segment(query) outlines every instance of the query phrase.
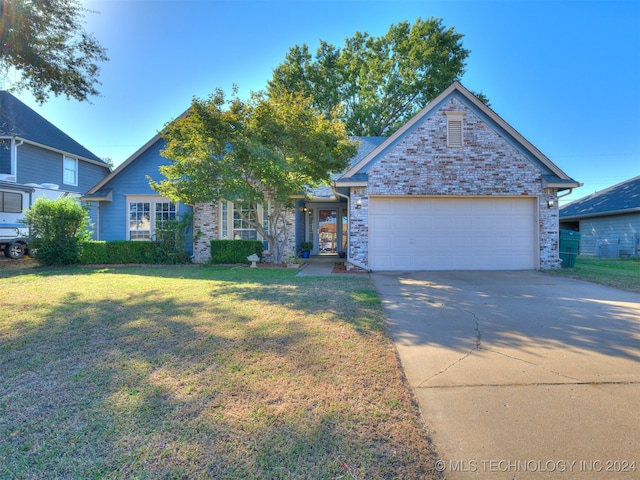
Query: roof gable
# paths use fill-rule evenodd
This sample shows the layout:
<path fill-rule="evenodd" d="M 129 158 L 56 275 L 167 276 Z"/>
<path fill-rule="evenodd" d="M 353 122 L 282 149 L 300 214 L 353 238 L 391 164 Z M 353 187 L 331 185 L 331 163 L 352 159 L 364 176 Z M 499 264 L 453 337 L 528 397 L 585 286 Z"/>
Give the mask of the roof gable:
<path fill-rule="evenodd" d="M 158 133 L 115 169 L 87 192 L 86 196 L 96 195 L 101 196 L 102 189 L 105 185 L 109 184 L 125 170 L 145 154 L 149 149 L 153 148 L 159 151 L 161 149 L 155 144 L 163 139 L 161 137 Z"/>
<path fill-rule="evenodd" d="M 104 161 L 26 105 L 11 94 L 5 91 L 0 91 L 0 136 L 16 137 L 29 143 L 66 153 L 83 159 L 106 164 Z"/>
<path fill-rule="evenodd" d="M 413 131 L 423 122 L 440 109 L 447 102 L 454 96 L 461 101 L 472 111 L 481 118 L 510 143 L 527 156 L 530 160 L 538 165 L 544 173 L 543 177 L 548 186 L 558 187 L 559 189 L 574 188 L 581 185 L 567 175 L 541 152 L 506 122 L 458 82 L 455 82 L 443 92 L 385 141 L 363 158 L 345 173 L 338 182 L 346 185 L 352 182 L 366 182 L 366 174 L 371 165 L 375 163 Z"/>
<path fill-rule="evenodd" d="M 564 220 L 572 218 L 600 216 L 605 215 L 640 212 L 640 176 L 633 178 L 608 188 L 572 202 L 560 208 L 560 218 Z"/>

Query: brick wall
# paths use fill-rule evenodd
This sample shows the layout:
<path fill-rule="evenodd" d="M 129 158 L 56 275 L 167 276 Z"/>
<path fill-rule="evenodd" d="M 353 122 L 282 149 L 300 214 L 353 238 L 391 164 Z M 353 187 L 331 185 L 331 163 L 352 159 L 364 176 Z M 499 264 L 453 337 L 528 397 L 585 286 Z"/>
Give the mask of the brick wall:
<path fill-rule="evenodd" d="M 194 216 L 193 220 L 195 236 L 194 247 L 194 263 L 205 263 L 209 261 L 211 257 L 210 250 L 210 241 L 216 239 L 220 239 L 220 234 L 219 227 L 220 223 L 219 214 L 220 211 L 218 203 L 203 203 L 195 205 L 193 212 Z M 285 245 L 285 259 L 287 254 L 295 251 L 295 210 L 292 209 L 283 215 L 281 221 L 285 222 L 286 226 L 285 228 L 288 235 Z M 265 261 L 273 261 L 268 253 L 263 259 Z"/>
<path fill-rule="evenodd" d="M 211 256 L 210 249 L 210 241 L 213 239 L 219 239 L 219 209 L 217 203 L 203 203 L 194 205 L 194 230 L 195 234 L 194 249 L 194 263 L 204 263 L 210 260 Z"/>
<path fill-rule="evenodd" d="M 558 268 L 560 264 L 558 257 L 558 215 L 555 189 L 543 189 L 540 169 L 456 98 L 452 98 L 409 133 L 368 170 L 368 188 L 353 188 L 351 192 L 352 217 L 350 258 L 367 265 L 368 230 L 367 225 L 368 195 L 391 195 L 510 196 L 532 196 L 538 198 L 540 242 L 540 269 Z M 464 146 L 460 148 L 448 148 L 447 143 L 447 117 L 445 111 L 464 112 L 463 129 Z M 362 202 L 362 208 L 357 211 L 354 207 L 359 198 Z M 555 207 L 548 209 L 548 200 L 554 200 Z"/>

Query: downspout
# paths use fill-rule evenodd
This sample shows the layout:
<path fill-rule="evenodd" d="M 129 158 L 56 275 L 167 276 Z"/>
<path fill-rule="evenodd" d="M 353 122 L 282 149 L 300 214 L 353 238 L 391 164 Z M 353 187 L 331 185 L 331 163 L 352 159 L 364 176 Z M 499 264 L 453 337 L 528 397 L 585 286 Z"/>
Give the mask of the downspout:
<path fill-rule="evenodd" d="M 336 186 L 335 181 L 331 185 L 333 192 L 336 196 L 344 198 L 347 202 L 347 206 L 349 227 L 347 230 L 347 239 L 348 243 L 347 256 L 347 261 L 352 264 L 367 271 L 371 271 L 369 267 L 361 263 L 350 258 L 351 236 L 350 221 L 351 217 L 350 206 L 350 197 L 346 195 L 339 193 Z"/>
<path fill-rule="evenodd" d="M 13 137 L 12 140 L 11 163 L 11 174 L 15 176 L 17 182 L 17 148 L 25 143 L 23 140 L 19 140 L 19 143 L 16 142 L 16 137 Z"/>
<path fill-rule="evenodd" d="M 96 214 L 96 224 L 95 237 L 96 241 L 100 241 L 100 202 L 97 202 L 85 201 L 85 205 L 87 209 L 91 209 L 95 210 Z"/>

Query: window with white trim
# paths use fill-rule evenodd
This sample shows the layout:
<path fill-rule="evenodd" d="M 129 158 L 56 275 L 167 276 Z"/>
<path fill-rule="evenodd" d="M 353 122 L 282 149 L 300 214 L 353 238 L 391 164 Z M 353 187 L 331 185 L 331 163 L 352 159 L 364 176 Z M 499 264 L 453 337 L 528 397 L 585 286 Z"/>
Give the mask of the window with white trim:
<path fill-rule="evenodd" d="M 178 219 L 178 213 L 177 205 L 168 199 L 160 197 L 155 198 L 145 197 L 127 197 L 128 219 L 128 225 L 127 238 L 131 240 L 150 240 L 155 238 L 155 230 L 161 227 L 165 222 Z"/>
<path fill-rule="evenodd" d="M 447 147 L 463 147 L 463 122 L 464 112 L 446 112 L 447 118 Z"/>
<path fill-rule="evenodd" d="M 70 157 L 64 156 L 63 159 L 63 183 L 67 185 L 78 186 L 78 160 Z"/>
<path fill-rule="evenodd" d="M 221 239 L 248 240 L 263 240 L 265 252 L 269 250 L 269 244 L 259 235 L 257 230 L 252 223 L 257 218 L 262 218 L 261 223 L 264 229 L 268 230 L 269 226 L 268 211 L 268 202 L 263 205 L 255 205 L 251 209 L 247 203 L 235 203 L 227 201 L 220 201 L 220 227 Z"/>

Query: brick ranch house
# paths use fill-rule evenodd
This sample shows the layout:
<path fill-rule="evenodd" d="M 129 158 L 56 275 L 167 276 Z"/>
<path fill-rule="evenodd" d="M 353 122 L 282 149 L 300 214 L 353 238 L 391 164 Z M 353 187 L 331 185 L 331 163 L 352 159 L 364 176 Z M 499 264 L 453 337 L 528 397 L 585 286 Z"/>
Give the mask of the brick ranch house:
<path fill-rule="evenodd" d="M 560 267 L 558 244 L 558 193 L 580 186 L 501 118 L 456 81 L 389 138 L 358 137 L 359 150 L 346 171 L 332 177 L 332 185 L 315 189 L 299 197 L 287 217 L 287 250 L 298 252 L 302 242 L 309 241 L 314 245 L 312 255 L 345 255 L 349 264 L 372 270 L 483 270 L 552 269 Z M 170 162 L 160 154 L 165 145 L 164 139 L 157 135 L 81 197 L 94 209 L 96 237 L 100 240 L 151 240 L 159 222 L 193 212 L 193 260 L 199 264 L 210 259 L 210 241 L 214 239 L 258 239 L 257 232 L 243 221 L 237 210 L 244 207 L 225 201 L 193 205 L 175 204 L 151 189 L 148 179 L 163 180 L 158 168 Z M 269 245 L 264 256 L 269 260 Z M 258 205 L 258 215 L 265 214 Z"/>
<path fill-rule="evenodd" d="M 314 242 L 313 255 L 334 255 L 345 252 L 348 263 L 370 270 L 484 270 L 555 269 L 561 266 L 558 248 L 558 193 L 580 186 L 494 112 L 456 81 L 389 138 L 359 138 L 360 149 L 347 171 L 333 177 L 331 187 L 315 189 L 297 200 L 288 217 L 289 234 L 286 248 L 295 252 L 303 241 Z M 194 231 L 199 233 L 194 244 L 194 262 L 205 262 L 209 257 L 209 240 L 225 238 L 251 238 L 251 229 L 234 219 L 232 202 L 222 202 L 194 205 Z"/>

